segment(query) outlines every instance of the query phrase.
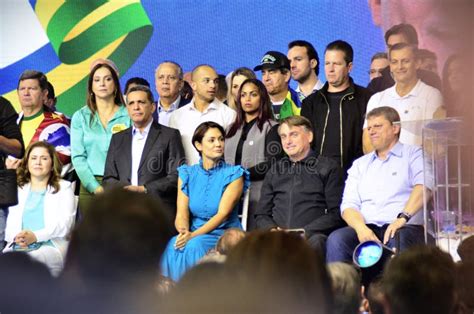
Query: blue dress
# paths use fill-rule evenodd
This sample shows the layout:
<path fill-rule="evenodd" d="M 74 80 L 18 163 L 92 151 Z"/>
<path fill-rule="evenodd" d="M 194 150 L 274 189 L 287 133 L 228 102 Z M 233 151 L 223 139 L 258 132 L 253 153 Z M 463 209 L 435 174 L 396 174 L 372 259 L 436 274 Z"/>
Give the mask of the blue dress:
<path fill-rule="evenodd" d="M 190 221 L 190 231 L 192 232 L 201 227 L 217 213 L 219 204 L 222 196 L 227 186 L 238 178 L 244 176 L 244 193 L 250 184 L 248 171 L 240 166 L 231 166 L 222 161 L 218 163 L 215 167 L 209 170 L 205 170 L 202 166 L 202 159 L 200 163 L 192 166 L 185 165 L 178 167 L 178 174 L 182 182 L 181 190 L 189 199 Z M 234 227 L 242 228 L 238 216 L 238 206 L 236 206 L 226 221 L 225 221 L 210 233 L 197 236 L 188 241 L 183 249 L 175 249 L 174 246 L 177 236 L 173 237 L 169 242 L 163 256 L 161 264 L 162 270 L 162 274 L 176 281 L 180 279 L 184 272 L 196 264 L 210 249 L 214 248 L 219 238 L 226 229 Z"/>

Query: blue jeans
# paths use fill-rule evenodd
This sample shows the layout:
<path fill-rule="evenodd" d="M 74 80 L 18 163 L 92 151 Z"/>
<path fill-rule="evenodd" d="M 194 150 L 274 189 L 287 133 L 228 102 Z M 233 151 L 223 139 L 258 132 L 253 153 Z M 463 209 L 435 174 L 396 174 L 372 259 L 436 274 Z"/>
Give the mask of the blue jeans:
<path fill-rule="evenodd" d="M 4 247 L 4 245 L 5 231 L 7 215 L 8 215 L 8 208 L 0 208 L 0 254 Z"/>
<path fill-rule="evenodd" d="M 352 262 L 353 251 L 359 242 L 357 235 L 354 229 L 350 227 L 344 227 L 332 232 L 328 238 L 327 243 L 327 251 L 326 258 L 328 263 L 333 262 Z M 387 246 L 396 248 L 402 251 L 412 246 L 424 243 L 424 230 L 423 226 L 406 224 L 396 232 L 398 235 L 388 241 Z M 369 224 L 368 226 L 382 242 L 388 224 L 378 227 L 379 226 Z"/>

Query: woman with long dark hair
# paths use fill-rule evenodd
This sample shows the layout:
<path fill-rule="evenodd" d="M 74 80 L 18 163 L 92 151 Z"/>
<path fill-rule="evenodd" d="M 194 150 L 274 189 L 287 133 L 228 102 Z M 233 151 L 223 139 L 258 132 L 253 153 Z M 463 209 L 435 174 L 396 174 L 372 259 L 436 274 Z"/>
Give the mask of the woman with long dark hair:
<path fill-rule="evenodd" d="M 108 149 L 112 135 L 129 127 L 130 123 L 130 118 L 124 105 L 125 103 L 122 95 L 117 71 L 110 63 L 104 60 L 92 66 L 87 85 L 87 104 L 73 115 L 71 125 L 71 146 L 72 162 L 81 182 L 81 186 L 79 198 L 81 213 L 86 214 L 93 194 L 104 192 L 101 183 Z"/>
<path fill-rule="evenodd" d="M 227 163 L 235 165 L 240 165 L 245 168 L 250 172 L 250 179 L 252 183 L 249 200 L 247 228 L 249 231 L 255 227 L 253 215 L 260 197 L 260 192 L 264 177 L 273 162 L 282 156 L 281 142 L 277 130 L 277 122 L 273 121 L 273 116 L 270 99 L 265 87 L 262 82 L 257 79 L 247 79 L 242 84 L 240 88 L 237 100 L 237 114 L 235 122 L 232 124 L 226 136 L 225 158 Z"/>

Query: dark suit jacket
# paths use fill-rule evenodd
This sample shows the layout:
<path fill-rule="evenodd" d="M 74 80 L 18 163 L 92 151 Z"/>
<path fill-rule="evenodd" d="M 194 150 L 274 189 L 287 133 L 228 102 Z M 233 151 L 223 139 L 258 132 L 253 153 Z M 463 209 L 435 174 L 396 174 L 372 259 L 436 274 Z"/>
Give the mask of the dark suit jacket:
<path fill-rule="evenodd" d="M 176 209 L 177 187 L 177 167 L 184 163 L 185 157 L 180 135 L 179 131 L 159 124 L 153 121 L 148 134 L 141 158 L 138 173 L 138 185 L 144 185 L 148 193 L 161 199 L 172 211 L 172 218 L 173 220 Z M 111 140 L 106 161 L 103 181 L 106 188 L 115 187 L 122 187 L 131 184 L 132 152 L 132 126 L 124 131 L 114 134 Z"/>

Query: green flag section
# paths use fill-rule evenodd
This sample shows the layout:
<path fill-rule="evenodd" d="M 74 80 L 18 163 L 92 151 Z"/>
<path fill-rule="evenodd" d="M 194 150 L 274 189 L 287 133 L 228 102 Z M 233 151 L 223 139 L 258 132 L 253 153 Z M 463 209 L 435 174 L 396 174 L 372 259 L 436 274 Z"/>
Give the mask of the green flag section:
<path fill-rule="evenodd" d="M 100 57 L 111 59 L 117 66 L 122 75 L 132 66 L 148 43 L 153 31 L 152 24 L 140 2 L 134 1 L 111 12 L 107 12 L 99 16 L 92 14 L 95 10 L 100 10 L 101 6 L 107 5 L 108 1 L 94 0 L 76 1 L 67 1 L 57 9 L 48 23 L 46 31 L 52 45 L 62 63 L 70 65 L 78 64 L 89 58 L 108 45 L 125 36 L 123 40 L 110 55 L 101 55 Z M 87 88 L 87 74 L 58 96 L 57 109 L 71 116 L 76 110 L 85 105 Z M 92 24 L 71 40 L 65 40 L 68 34 L 80 23 Z M 68 73 L 62 73 L 64 77 L 68 77 Z"/>

